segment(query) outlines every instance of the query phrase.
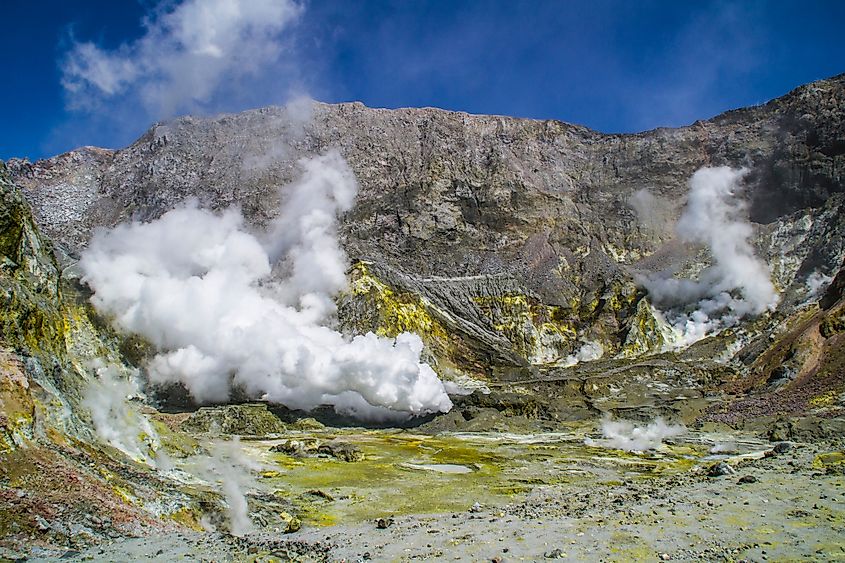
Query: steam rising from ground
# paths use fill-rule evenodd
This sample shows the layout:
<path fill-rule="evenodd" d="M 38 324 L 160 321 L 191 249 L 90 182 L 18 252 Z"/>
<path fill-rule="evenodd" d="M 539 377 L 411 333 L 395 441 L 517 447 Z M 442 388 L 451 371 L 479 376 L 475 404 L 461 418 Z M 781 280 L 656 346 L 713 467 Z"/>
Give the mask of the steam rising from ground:
<path fill-rule="evenodd" d="M 131 223 L 96 233 L 80 262 L 85 280 L 94 291 L 93 302 L 96 308 L 112 316 L 117 327 L 144 336 L 161 351 L 147 366 L 152 383 L 182 383 L 198 403 L 227 401 L 234 386 L 244 391 L 248 396 L 305 410 L 327 403 L 341 413 L 368 419 L 388 419 L 449 410 L 452 404 L 434 371 L 419 359 L 424 345 L 416 334 L 404 333 L 391 340 L 371 333 L 349 340 L 328 326 L 336 311 L 332 296 L 346 287 L 347 259 L 337 240 L 337 215 L 351 209 L 358 188 L 353 174 L 337 152 L 302 161 L 303 179 L 283 190 L 283 208 L 269 231 L 257 237 L 247 231 L 237 208 L 215 215 L 191 202 L 149 223 Z"/>
<path fill-rule="evenodd" d="M 241 449 L 239 440 L 236 438 L 232 440 L 216 442 L 210 447 L 209 456 L 199 456 L 194 460 L 196 464 L 195 471 L 204 479 L 219 484 L 228 507 L 229 531 L 236 536 L 242 536 L 251 531 L 253 524 L 250 518 L 246 492 L 254 483 L 253 472 L 258 470 L 262 467 L 247 456 Z M 202 522 L 208 529 L 214 529 L 213 523 L 206 519 Z"/>
<path fill-rule="evenodd" d="M 813 271 L 807 278 L 805 282 L 806 293 L 808 299 L 814 299 L 820 297 L 834 279 L 832 277 L 818 271 Z"/>
<path fill-rule="evenodd" d="M 562 364 L 563 367 L 570 367 L 580 363 L 592 361 L 599 359 L 604 355 L 604 349 L 600 342 L 596 341 L 586 341 L 576 353 L 566 357 Z"/>
<path fill-rule="evenodd" d="M 99 361 L 91 366 L 98 375 L 84 391 L 82 405 L 90 411 L 93 424 L 99 438 L 133 459 L 161 470 L 175 470 L 177 474 L 182 473 L 182 469 L 174 469 L 171 460 L 163 452 L 158 435 L 147 417 L 139 412 L 130 404 L 129 399 L 139 394 L 138 386 L 134 379 L 137 373 L 126 373 L 125 368 Z M 246 491 L 254 485 L 253 472 L 262 468 L 240 448 L 239 439 L 228 441 L 216 441 L 211 444 L 207 455 L 196 455 L 191 457 L 186 467 L 188 474 L 218 486 L 226 504 L 230 532 L 240 537 L 251 530 Z M 208 529 L 216 528 L 210 518 L 204 516 L 203 523 Z"/>
<path fill-rule="evenodd" d="M 681 333 L 681 344 L 689 344 L 718 329 L 736 324 L 740 318 L 774 309 L 780 298 L 772 283 L 767 265 L 756 257 L 749 240 L 754 231 L 745 216 L 745 203 L 735 195 L 747 170 L 737 170 L 726 167 L 700 168 L 691 178 L 688 203 L 675 229 L 682 241 L 706 245 L 712 256 L 712 265 L 701 272 L 698 280 L 680 279 L 664 274 L 640 277 L 639 281 L 648 291 L 656 305 L 667 310 L 666 319 Z"/>
<path fill-rule="evenodd" d="M 609 418 L 603 419 L 601 427 L 604 440 L 595 441 L 589 438 L 585 439 L 585 444 L 589 446 L 600 447 L 636 452 L 641 452 L 658 449 L 665 439 L 683 434 L 687 429 L 681 425 L 669 425 L 663 419 L 658 417 L 655 421 L 645 426 L 637 426 L 630 422 L 622 421 L 614 421 Z"/>
<path fill-rule="evenodd" d="M 82 406 L 89 410 L 94 427 L 100 438 L 133 459 L 155 466 L 168 461 L 158 455 L 155 461 L 151 455 L 154 444 L 143 443 L 139 437 L 144 436 L 151 440 L 156 440 L 156 434 L 148 419 L 140 414 L 128 404 L 127 399 L 138 395 L 137 385 L 130 379 L 123 377 L 118 368 L 98 361 L 93 367 L 98 377 L 88 385 L 83 394 Z"/>

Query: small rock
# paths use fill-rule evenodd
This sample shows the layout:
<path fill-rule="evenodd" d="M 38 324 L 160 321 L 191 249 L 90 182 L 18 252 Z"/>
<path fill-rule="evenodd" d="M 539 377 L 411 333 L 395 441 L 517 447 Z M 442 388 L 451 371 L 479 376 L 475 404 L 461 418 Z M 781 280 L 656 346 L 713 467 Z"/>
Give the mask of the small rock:
<path fill-rule="evenodd" d="M 35 515 L 35 521 L 37 526 L 40 531 L 45 531 L 51 528 L 49 524 L 44 518 L 39 515 Z"/>
<path fill-rule="evenodd" d="M 286 512 L 281 512 L 280 517 L 285 524 L 284 533 L 292 533 L 297 531 L 301 529 L 301 522 L 299 518 L 293 516 Z"/>
<path fill-rule="evenodd" d="M 333 496 L 326 492 L 318 489 L 309 489 L 305 494 L 314 496 L 319 497 L 331 502 L 335 500 Z"/>
<path fill-rule="evenodd" d="M 481 512 L 482 508 L 481 504 L 477 502 L 475 502 L 471 507 L 468 512 L 475 513 Z"/>
<path fill-rule="evenodd" d="M 664 561 L 668 561 L 671 560 L 671 556 L 667 553 L 663 553 L 660 555 L 660 559 Z"/>
<path fill-rule="evenodd" d="M 725 462 L 721 461 L 711 465 L 707 471 L 707 477 L 716 477 L 735 474 L 735 470 L 728 464 Z"/>
<path fill-rule="evenodd" d="M 770 442 L 782 442 L 790 439 L 793 431 L 793 427 L 792 423 L 784 419 L 778 419 L 769 430 L 767 436 Z"/>
<path fill-rule="evenodd" d="M 777 454 L 782 454 L 788 452 L 793 446 L 788 442 L 778 442 L 772 449 L 772 451 Z"/>
<path fill-rule="evenodd" d="M 751 475 L 745 475 L 739 478 L 738 483 L 740 484 L 745 484 L 757 482 L 757 478 Z"/>
<path fill-rule="evenodd" d="M 546 559 L 559 559 L 565 557 L 565 553 L 560 549 L 556 548 L 543 554 Z"/>
<path fill-rule="evenodd" d="M 393 518 L 388 517 L 386 518 L 378 518 L 376 521 L 376 527 L 379 529 L 385 529 L 391 526 L 394 522 Z"/>

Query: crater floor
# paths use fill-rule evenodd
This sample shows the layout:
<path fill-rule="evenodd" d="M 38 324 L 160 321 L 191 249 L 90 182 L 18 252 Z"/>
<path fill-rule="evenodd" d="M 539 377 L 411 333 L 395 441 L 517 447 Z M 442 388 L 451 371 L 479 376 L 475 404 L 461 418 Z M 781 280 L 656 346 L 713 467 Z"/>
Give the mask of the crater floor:
<path fill-rule="evenodd" d="M 44 553 L 43 561 L 61 555 L 71 560 L 336 561 L 409 561 L 413 560 L 526 561 L 549 559 L 625 561 L 686 560 L 721 561 L 845 560 L 845 458 L 841 442 L 790 443 L 773 452 L 773 445 L 753 433 L 691 430 L 650 452 L 634 453 L 583 444 L 586 436 L 601 441 L 593 423 L 573 423 L 554 433 L 512 434 L 491 432 L 424 434 L 411 430 L 325 429 L 287 432 L 283 437 L 245 439 L 239 444 L 251 463 L 247 497 L 255 530 L 240 537 L 214 532 L 168 533 L 140 538 L 121 538 L 78 552 Z M 276 499 L 288 503 L 302 519 L 301 530 L 285 534 L 277 523 L 262 521 L 262 510 Z M 353 462 L 317 452 L 317 444 L 343 444 L 358 452 Z M 307 452 L 291 455 L 270 449 L 282 443 L 305 444 Z M 722 461 L 735 471 L 723 476 L 710 476 L 712 466 Z"/>

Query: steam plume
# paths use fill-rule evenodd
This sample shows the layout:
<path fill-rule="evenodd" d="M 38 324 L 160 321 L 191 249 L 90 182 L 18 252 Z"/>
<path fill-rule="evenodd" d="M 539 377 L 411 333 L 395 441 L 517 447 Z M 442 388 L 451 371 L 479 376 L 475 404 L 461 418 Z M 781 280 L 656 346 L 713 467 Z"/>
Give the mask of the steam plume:
<path fill-rule="evenodd" d="M 604 349 L 600 342 L 596 341 L 586 341 L 577 352 L 566 357 L 562 364 L 562 367 L 570 367 L 580 363 L 593 361 L 601 358 L 604 353 Z"/>
<path fill-rule="evenodd" d="M 305 171 L 301 180 L 283 191 L 284 204 L 276 223 L 259 238 L 246 231 L 241 213 L 235 208 L 216 215 L 191 202 L 149 223 L 131 223 L 96 233 L 80 262 L 85 280 L 94 291 L 94 307 L 113 316 L 116 326 L 144 336 L 161 351 L 147 366 L 152 383 L 178 382 L 184 385 L 198 403 L 227 401 L 234 386 L 251 397 L 306 410 L 326 403 L 341 413 L 369 419 L 398 418 L 451 409 L 451 402 L 435 372 L 419 359 L 424 345 L 417 334 L 404 333 L 391 340 L 371 333 L 349 339 L 327 326 L 336 311 L 332 296 L 345 287 L 347 259 L 337 240 L 337 215 L 352 208 L 358 187 L 353 174 L 339 153 L 333 152 L 299 163 Z"/>
<path fill-rule="evenodd" d="M 669 425 L 663 419 L 659 418 L 645 426 L 636 426 L 632 423 L 624 421 L 615 421 L 608 418 L 603 419 L 601 426 L 604 440 L 597 441 L 587 438 L 584 443 L 589 446 L 604 447 L 635 452 L 641 452 L 657 449 L 665 439 L 685 433 L 686 429 L 683 425 Z"/>
<path fill-rule="evenodd" d="M 742 317 L 774 309 L 780 298 L 772 283 L 767 265 L 756 257 L 749 240 L 754 230 L 744 215 L 746 204 L 735 196 L 746 170 L 737 170 L 726 167 L 700 168 L 691 178 L 688 203 L 675 229 L 682 241 L 706 245 L 712 256 L 712 265 L 701 272 L 698 280 L 680 279 L 665 275 L 641 276 L 639 281 L 647 290 L 657 306 L 667 309 L 667 318 L 682 335 L 682 343 L 690 344 L 716 329 L 735 324 Z"/>
<path fill-rule="evenodd" d="M 821 296 L 833 280 L 833 278 L 819 271 L 813 271 L 807 278 L 805 282 L 805 286 L 807 298 L 809 300 L 815 299 Z"/>
<path fill-rule="evenodd" d="M 231 440 L 212 443 L 208 456 L 198 456 L 193 460 L 196 466 L 195 470 L 200 477 L 211 482 L 218 484 L 227 504 L 227 514 L 229 522 L 229 529 L 232 535 L 242 536 L 250 532 L 253 528 L 253 524 L 249 516 L 249 510 L 246 491 L 256 483 L 252 473 L 262 468 L 241 449 L 239 438 Z M 207 520 L 203 524 L 214 530 L 214 524 Z"/>
<path fill-rule="evenodd" d="M 157 435 L 148 420 L 128 404 L 127 399 L 138 394 L 138 389 L 133 379 L 122 378 L 118 368 L 98 360 L 91 366 L 98 376 L 84 389 L 82 405 L 90 412 L 94 428 L 101 439 L 135 460 L 155 466 L 167 461 L 160 451 L 154 460 L 151 446 L 157 446 L 141 440 L 142 435 L 147 439 L 157 443 Z"/>

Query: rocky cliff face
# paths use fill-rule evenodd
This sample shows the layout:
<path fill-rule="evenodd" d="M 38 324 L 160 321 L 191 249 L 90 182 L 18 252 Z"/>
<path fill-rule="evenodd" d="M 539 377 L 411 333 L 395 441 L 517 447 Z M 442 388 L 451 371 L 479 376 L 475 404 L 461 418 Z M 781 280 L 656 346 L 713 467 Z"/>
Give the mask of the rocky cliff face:
<path fill-rule="evenodd" d="M 700 369 L 709 368 L 708 386 L 743 375 L 766 348 L 762 341 L 813 296 L 814 282 L 835 277 L 845 258 L 845 185 L 845 74 L 800 88 L 765 105 L 737 110 L 679 129 L 661 129 L 633 135 L 607 135 L 566 123 L 463 114 L 431 109 L 377 110 L 356 103 L 292 108 L 269 108 L 204 119 L 187 117 L 153 127 L 129 148 L 113 151 L 86 147 L 36 164 L 13 160 L 8 166 L 30 202 L 43 230 L 56 242 L 63 265 L 71 265 L 95 229 L 129 219 L 152 220 L 191 196 L 213 209 L 238 204 L 251 224 L 264 226 L 278 213 L 278 188 L 298 177 L 297 159 L 337 147 L 355 172 L 361 187 L 355 207 L 342 218 L 341 240 L 353 263 L 350 290 L 339 299 L 340 321 L 349 331 L 374 330 L 390 335 L 409 329 L 422 335 L 439 372 L 457 377 L 468 376 L 492 383 L 568 378 L 579 381 L 578 401 L 585 402 L 584 383 L 643 357 L 663 354 L 670 330 L 635 281 L 637 273 L 671 269 L 696 274 L 712 260 L 706 250 L 678 241 L 673 228 L 686 200 L 689 177 L 702 165 L 749 168 L 744 187 L 756 253 L 767 262 L 782 299 L 776 312 L 667 357 L 672 369 L 645 367 L 637 377 L 686 382 L 678 387 L 703 386 Z M 600 345 L 604 360 L 575 371 L 568 367 L 586 344 Z M 591 405 L 612 400 L 610 386 L 593 385 L 598 395 L 585 401 Z M 649 191 L 648 210 L 636 212 L 635 193 Z"/>
<path fill-rule="evenodd" d="M 154 472 L 170 459 L 192 455 L 198 449 L 195 441 L 141 414 L 141 394 L 126 382 L 133 378 L 132 357 L 137 357 L 137 343 L 115 333 L 88 303 L 85 289 L 55 261 L 52 243 L 40 233 L 25 199 L 9 177 L 5 164 L 0 166 L 0 386 L 0 549 L 24 546 L 37 550 L 59 545 L 75 549 L 110 537 L 171 530 L 184 527 L 198 528 L 199 505 L 220 507 L 220 498 L 210 487 L 189 486 Z"/>

